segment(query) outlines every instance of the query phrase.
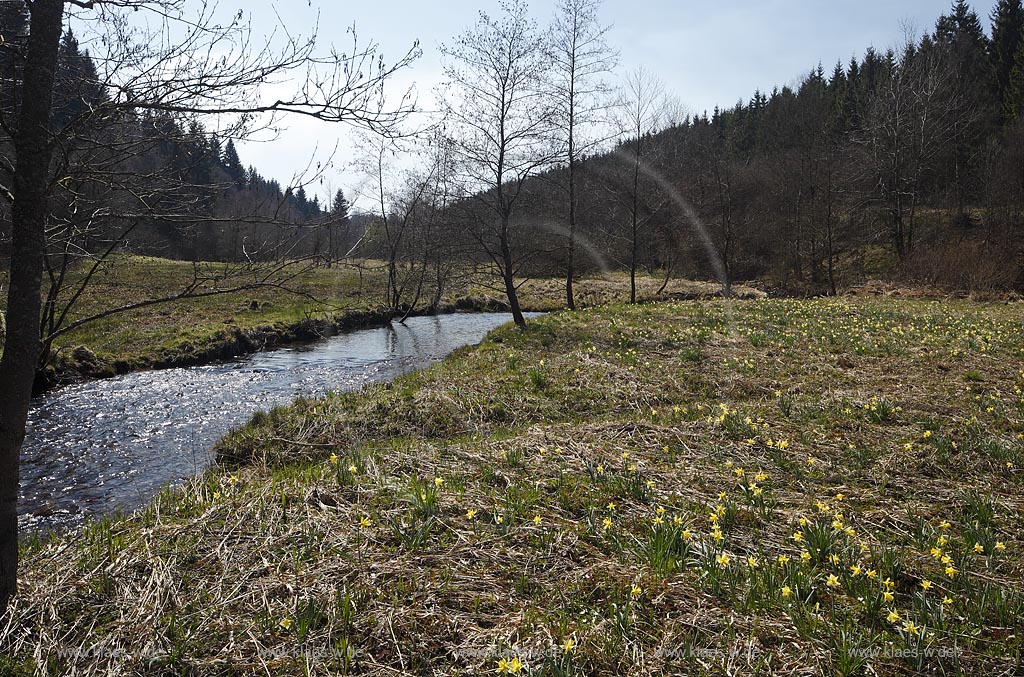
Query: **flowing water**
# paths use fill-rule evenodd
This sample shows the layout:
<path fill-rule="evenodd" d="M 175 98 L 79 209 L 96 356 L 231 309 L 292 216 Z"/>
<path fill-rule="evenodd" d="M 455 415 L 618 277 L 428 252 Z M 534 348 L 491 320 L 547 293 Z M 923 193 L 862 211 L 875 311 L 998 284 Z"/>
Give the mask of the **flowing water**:
<path fill-rule="evenodd" d="M 507 314 L 481 313 L 409 318 L 405 324 L 348 332 L 316 343 L 254 354 L 237 360 L 198 367 L 142 372 L 60 388 L 35 400 L 29 416 L 29 431 L 22 452 L 19 521 L 23 532 L 75 527 L 91 516 L 138 507 L 167 485 L 199 472 L 211 463 L 210 447 L 228 430 L 245 422 L 253 413 L 286 403 L 300 395 L 315 395 L 334 390 L 351 391 L 367 384 L 387 380 L 438 361 L 457 348 L 479 342 L 492 329 L 510 320 Z"/>

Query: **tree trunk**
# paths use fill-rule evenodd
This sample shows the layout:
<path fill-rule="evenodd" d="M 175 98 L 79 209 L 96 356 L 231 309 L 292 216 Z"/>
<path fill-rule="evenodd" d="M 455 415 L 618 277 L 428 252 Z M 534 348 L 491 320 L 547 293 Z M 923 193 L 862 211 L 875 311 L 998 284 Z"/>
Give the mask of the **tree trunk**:
<path fill-rule="evenodd" d="M 508 228 L 507 219 L 502 223 L 499 241 L 502 264 L 502 271 L 508 300 L 515 324 L 520 328 L 525 328 L 526 324 L 519 302 L 513 275 L 513 262 L 510 244 L 508 238 Z"/>
<path fill-rule="evenodd" d="M 17 502 L 19 482 L 19 452 L 23 441 L 40 346 L 41 285 L 45 247 L 45 227 L 50 166 L 52 155 L 49 132 L 56 61 L 62 28 L 63 0 L 36 0 L 31 6 L 31 20 L 24 75 L 22 106 L 15 135 L 16 167 L 13 185 L 12 226 L 12 248 L 7 316 L 8 331 L 0 366 L 0 614 L 6 610 L 9 600 L 16 593 L 18 550 Z"/>

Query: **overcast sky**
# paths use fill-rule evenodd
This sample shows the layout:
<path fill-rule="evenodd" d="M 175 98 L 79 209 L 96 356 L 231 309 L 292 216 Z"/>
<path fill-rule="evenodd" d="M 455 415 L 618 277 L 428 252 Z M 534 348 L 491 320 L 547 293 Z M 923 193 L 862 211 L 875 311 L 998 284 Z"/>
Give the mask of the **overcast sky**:
<path fill-rule="evenodd" d="M 601 21 L 610 25 L 609 42 L 621 52 L 620 74 L 643 65 L 663 80 L 667 89 L 691 111 L 698 112 L 749 99 L 755 90 L 770 91 L 773 86 L 790 84 L 821 62 L 828 71 L 838 59 L 845 63 L 871 46 L 883 50 L 902 41 L 905 26 L 915 27 L 918 34 L 933 27 L 935 21 L 951 4 L 945 0 L 652 0 L 604 0 Z M 362 0 L 358 2 L 291 0 L 256 0 L 241 6 L 229 1 L 220 6 L 226 12 L 242 10 L 251 17 L 255 34 L 272 30 L 280 17 L 292 31 L 307 33 L 319 21 L 320 40 L 346 46 L 345 28 L 355 23 L 361 39 L 378 42 L 386 58 L 395 60 L 418 39 L 424 54 L 396 85 L 401 88 L 415 83 L 422 104 L 431 105 L 431 89 L 443 80 L 437 47 L 474 23 L 478 10 L 497 12 L 497 0 L 448 0 L 444 2 Z M 274 142 L 240 144 L 242 161 L 287 186 L 293 174 L 308 166 L 312 154 L 322 163 L 337 144 L 339 150 L 322 186 L 310 189 L 324 199 L 330 186 L 354 193 L 359 176 L 345 164 L 353 158 L 348 129 L 341 126 L 294 119 Z M 547 24 L 553 12 L 554 0 L 536 0 L 529 5 L 539 22 Z M 976 0 L 971 3 L 989 31 L 989 15 L 997 0 Z"/>

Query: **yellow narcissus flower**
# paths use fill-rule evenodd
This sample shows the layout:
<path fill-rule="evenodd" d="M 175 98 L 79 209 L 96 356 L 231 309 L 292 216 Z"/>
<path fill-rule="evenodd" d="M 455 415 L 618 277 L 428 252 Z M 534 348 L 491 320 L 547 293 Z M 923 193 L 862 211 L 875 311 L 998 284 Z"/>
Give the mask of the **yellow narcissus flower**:
<path fill-rule="evenodd" d="M 338 455 L 334 453 L 333 452 L 329 458 L 330 463 L 334 464 L 338 463 L 339 459 Z"/>
<path fill-rule="evenodd" d="M 926 591 L 930 589 L 932 587 L 932 583 L 929 579 L 925 579 L 923 580 L 922 580 L 920 586 L 921 584 L 922 589 Z"/>
<path fill-rule="evenodd" d="M 614 511 L 617 505 L 613 502 L 609 502 L 607 505 L 607 509 L 610 511 Z"/>
<path fill-rule="evenodd" d="M 785 566 L 791 560 L 788 556 L 784 554 L 780 554 L 777 559 L 778 563 L 783 566 Z"/>
<path fill-rule="evenodd" d="M 466 513 L 466 518 L 471 520 L 475 518 L 477 511 L 474 509 L 469 509 Z"/>
<path fill-rule="evenodd" d="M 533 519 L 534 524 L 536 525 L 540 525 L 542 521 L 542 518 L 538 515 L 536 515 Z"/>
<path fill-rule="evenodd" d="M 919 634 L 919 628 L 911 621 L 907 621 L 903 627 L 904 631 L 910 634 L 916 635 Z"/>
<path fill-rule="evenodd" d="M 603 526 L 604 530 L 606 530 L 610 529 L 612 525 L 612 521 L 611 519 L 606 517 L 603 521 Z"/>
<path fill-rule="evenodd" d="M 571 638 L 567 638 L 561 645 L 564 652 L 568 653 L 573 651 L 575 647 L 575 641 Z"/>
<path fill-rule="evenodd" d="M 834 588 L 839 587 L 840 583 L 836 575 L 831 573 L 826 580 L 826 585 Z"/>
<path fill-rule="evenodd" d="M 997 541 L 994 547 L 996 551 L 1000 552 L 1005 551 L 1006 547 L 1004 543 L 1000 541 Z"/>
<path fill-rule="evenodd" d="M 438 477 L 439 478 L 435 478 L 434 482 L 436 487 L 440 487 L 443 485 L 444 481 L 442 478 Z"/>
<path fill-rule="evenodd" d="M 795 542 L 799 542 L 803 541 L 803 534 L 800 532 L 794 532 L 791 537 Z"/>
<path fill-rule="evenodd" d="M 895 623 L 899 621 L 900 617 L 898 613 L 894 610 L 890 610 L 887 616 L 887 620 L 891 623 Z"/>
<path fill-rule="evenodd" d="M 980 543 L 976 543 L 973 547 L 974 551 L 977 553 L 982 553 L 984 552 L 984 548 Z"/>
<path fill-rule="evenodd" d="M 805 550 L 800 553 L 801 560 L 805 562 L 810 561 L 811 557 L 810 553 Z"/>
<path fill-rule="evenodd" d="M 947 566 L 944 571 L 947 576 L 951 578 L 955 577 L 958 571 L 955 567 L 951 566 Z"/>
<path fill-rule="evenodd" d="M 716 560 L 719 565 L 724 566 L 728 566 L 730 559 L 727 554 L 722 553 L 716 556 Z"/>
<path fill-rule="evenodd" d="M 747 564 L 749 568 L 756 568 L 760 565 L 756 557 L 751 556 L 747 558 Z"/>
<path fill-rule="evenodd" d="M 835 554 L 831 554 L 828 559 L 831 564 L 835 565 L 839 564 L 840 558 Z"/>
<path fill-rule="evenodd" d="M 855 564 L 850 566 L 850 570 L 853 577 L 859 576 L 862 570 L 859 564 Z"/>
<path fill-rule="evenodd" d="M 352 465 L 350 465 L 348 469 L 348 470 L 351 474 L 355 474 L 357 471 L 357 470 L 356 466 Z"/>
<path fill-rule="evenodd" d="M 372 522 L 370 521 L 368 517 L 364 516 L 360 519 L 359 523 L 361 528 L 366 528 L 370 526 L 371 526 Z"/>
<path fill-rule="evenodd" d="M 692 533 L 688 530 L 683 530 L 682 535 L 682 536 L 685 540 L 691 540 L 692 538 Z"/>
<path fill-rule="evenodd" d="M 944 605 L 949 606 L 953 604 L 953 599 L 948 596 L 944 596 L 942 603 Z"/>
<path fill-rule="evenodd" d="M 633 584 L 631 590 L 631 596 L 635 598 L 640 596 L 642 594 L 642 590 L 640 586 Z"/>
<path fill-rule="evenodd" d="M 886 589 L 883 593 L 883 598 L 885 602 L 890 602 L 894 601 L 894 596 L 892 592 Z"/>
<path fill-rule="evenodd" d="M 596 468 L 596 472 L 597 474 L 601 474 L 605 471 L 604 470 L 603 466 L 599 464 Z"/>
<path fill-rule="evenodd" d="M 792 592 L 791 588 L 787 585 L 781 588 L 781 596 L 784 598 L 788 598 L 791 596 Z"/>
<path fill-rule="evenodd" d="M 948 530 L 951 526 L 951 525 L 949 521 L 942 521 L 939 526 L 941 529 Z"/>
<path fill-rule="evenodd" d="M 293 621 L 289 618 L 284 618 L 279 621 L 279 625 L 282 629 L 287 630 L 291 628 Z"/>

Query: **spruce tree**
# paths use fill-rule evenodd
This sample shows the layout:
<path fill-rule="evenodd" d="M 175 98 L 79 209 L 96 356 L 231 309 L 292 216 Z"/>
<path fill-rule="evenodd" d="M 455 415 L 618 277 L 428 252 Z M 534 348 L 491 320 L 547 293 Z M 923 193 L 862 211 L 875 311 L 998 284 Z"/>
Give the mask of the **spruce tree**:
<path fill-rule="evenodd" d="M 241 162 L 235 146 L 233 140 L 229 139 L 224 147 L 221 159 L 222 165 L 225 171 L 238 188 L 244 188 L 247 181 L 246 172 Z"/>
<path fill-rule="evenodd" d="M 1024 35 L 1017 50 L 1004 101 L 1003 110 L 1006 121 L 1009 123 L 1024 119 Z"/>
<path fill-rule="evenodd" d="M 1004 111 L 1008 102 L 1008 94 L 1016 57 L 1020 46 L 1024 41 L 1024 7 L 1021 0 L 999 0 L 991 15 L 992 27 L 992 38 L 990 56 L 995 72 L 997 92 L 997 101 Z"/>

